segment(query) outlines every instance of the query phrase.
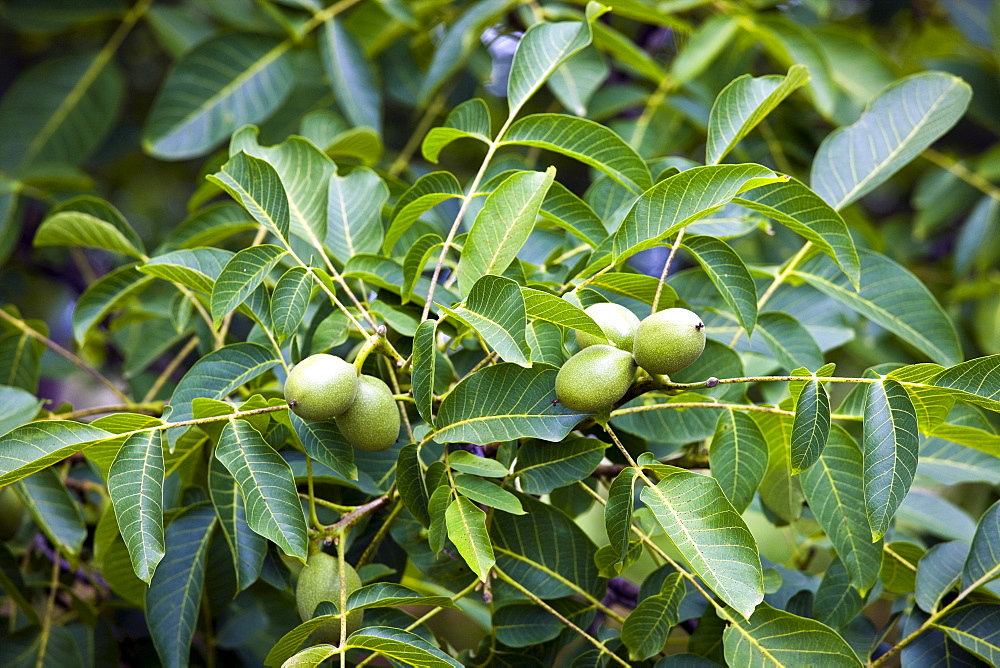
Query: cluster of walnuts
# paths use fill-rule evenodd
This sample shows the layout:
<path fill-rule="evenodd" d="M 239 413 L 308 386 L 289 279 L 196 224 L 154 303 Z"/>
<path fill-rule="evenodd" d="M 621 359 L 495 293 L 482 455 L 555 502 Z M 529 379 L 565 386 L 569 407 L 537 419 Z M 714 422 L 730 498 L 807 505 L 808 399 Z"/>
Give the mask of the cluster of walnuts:
<path fill-rule="evenodd" d="M 584 310 L 600 327 L 605 335 L 603 339 L 590 334 L 578 332 L 576 339 L 580 350 L 563 365 L 556 378 L 556 396 L 566 408 L 585 413 L 595 413 L 611 406 L 624 396 L 634 381 L 636 367 L 640 367 L 652 376 L 676 373 L 698 359 L 705 347 L 705 327 L 699 316 L 685 308 L 672 308 L 654 313 L 641 321 L 626 307 L 613 303 L 597 303 Z"/>
<path fill-rule="evenodd" d="M 392 446 L 398 437 L 401 419 L 390 388 L 380 379 L 362 374 L 356 367 L 339 357 L 327 354 L 315 354 L 299 362 L 289 373 L 284 388 L 284 395 L 292 411 L 301 418 L 311 420 L 325 420 L 336 418 L 341 433 L 352 446 L 366 451 L 379 452 Z"/>

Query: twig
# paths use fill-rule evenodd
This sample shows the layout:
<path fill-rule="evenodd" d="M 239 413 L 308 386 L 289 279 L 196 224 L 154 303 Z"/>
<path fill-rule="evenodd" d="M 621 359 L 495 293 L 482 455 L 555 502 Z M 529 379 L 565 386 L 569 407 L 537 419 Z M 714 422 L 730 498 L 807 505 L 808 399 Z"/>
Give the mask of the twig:
<path fill-rule="evenodd" d="M 653 302 L 651 308 L 651 313 L 656 313 L 660 300 L 663 287 L 669 272 L 670 267 L 681 244 L 686 228 L 681 228 L 678 232 L 677 236 L 668 256 L 660 276 Z"/>
<path fill-rule="evenodd" d="M 124 402 L 129 405 L 133 403 L 131 399 L 114 385 L 111 381 L 89 365 L 76 355 L 43 334 L 31 328 L 23 321 L 11 315 L 4 310 L 0 308 L 0 317 L 30 337 L 40 342 L 72 363 L 110 390 Z"/>

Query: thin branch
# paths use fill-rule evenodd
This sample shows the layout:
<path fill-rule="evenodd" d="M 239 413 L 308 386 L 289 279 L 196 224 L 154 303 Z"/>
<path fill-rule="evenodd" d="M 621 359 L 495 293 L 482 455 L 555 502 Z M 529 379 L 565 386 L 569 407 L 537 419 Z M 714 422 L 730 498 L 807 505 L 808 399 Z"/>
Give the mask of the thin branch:
<path fill-rule="evenodd" d="M 758 300 L 758 312 L 766 304 L 773 295 L 777 289 L 791 274 L 812 248 L 812 242 L 807 241 L 793 257 L 789 260 L 785 266 L 775 277 L 772 282 Z M 734 346 L 742 335 L 741 331 L 738 330 L 730 342 L 730 347 Z"/>
<path fill-rule="evenodd" d="M 160 374 L 142 399 L 142 403 L 152 401 L 156 395 L 170 377 L 177 369 L 183 361 L 197 346 L 200 338 L 196 335 L 191 337 L 181 350 L 175 355 Z"/>
<path fill-rule="evenodd" d="M 150 402 L 144 401 L 138 404 L 129 404 L 102 406 L 86 408 L 64 413 L 55 413 L 45 418 L 47 420 L 72 420 L 83 417 L 116 413 L 123 412 L 130 412 L 148 414 L 153 417 L 158 417 L 162 412 L 163 406 L 162 402 Z"/>
<path fill-rule="evenodd" d="M 72 363 L 110 390 L 124 402 L 128 404 L 133 404 L 131 399 L 108 379 L 76 355 L 43 334 L 31 328 L 23 321 L 11 315 L 4 310 L 0 308 L 0 318 L 6 321 L 32 338 L 40 342 Z"/>
<path fill-rule="evenodd" d="M 502 579 L 525 595 L 537 605 L 541 607 L 558 619 L 567 627 L 571 629 L 594 645 L 602 654 L 606 654 L 617 663 L 627 668 L 631 665 L 619 657 L 602 643 L 561 614 L 542 599 L 497 567 L 494 567 L 494 571 Z"/>

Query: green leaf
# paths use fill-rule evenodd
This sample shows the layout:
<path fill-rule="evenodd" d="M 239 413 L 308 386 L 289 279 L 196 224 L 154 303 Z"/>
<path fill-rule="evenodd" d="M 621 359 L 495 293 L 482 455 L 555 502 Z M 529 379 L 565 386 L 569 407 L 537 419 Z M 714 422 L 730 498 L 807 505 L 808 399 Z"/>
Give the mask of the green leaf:
<path fill-rule="evenodd" d="M 38 399 L 35 395 L 20 388 L 6 385 L 0 385 L 0 435 L 6 434 L 15 428 L 27 423 L 37 414 L 42 405 L 42 400 Z"/>
<path fill-rule="evenodd" d="M 222 400 L 237 388 L 279 364 L 270 350 L 260 345 L 243 342 L 229 345 L 207 354 L 192 366 L 177 385 L 170 399 L 170 413 L 163 416 L 174 422 L 184 421 L 194 418 L 193 403 L 196 398 Z M 180 436 L 180 430 L 175 429 L 167 432 L 171 450 Z"/>
<path fill-rule="evenodd" d="M 840 214 L 815 193 L 795 178 L 785 181 L 762 186 L 733 199 L 735 203 L 761 213 L 784 225 L 812 243 L 837 263 L 856 290 L 860 287 L 860 265 L 856 248 L 847 226 Z"/>
<path fill-rule="evenodd" d="M 403 282 L 401 292 L 401 301 L 404 305 L 409 301 L 416 283 L 420 278 L 425 266 L 431 257 L 440 256 L 444 240 L 437 234 L 432 233 L 421 236 L 407 251 L 403 263 Z"/>
<path fill-rule="evenodd" d="M 112 433 L 86 424 L 65 420 L 49 420 L 29 423 L 14 429 L 0 437 L 0 487 L 13 483 L 41 470 L 73 454 L 82 450 L 95 441 L 112 438 Z M 552 381 L 554 388 L 554 375 Z"/>
<path fill-rule="evenodd" d="M 259 577 L 266 556 L 267 544 L 265 539 L 250 529 L 247 523 L 246 509 L 240 489 L 235 479 L 218 459 L 213 457 L 208 464 L 208 487 L 213 506 L 218 516 L 223 535 L 231 553 L 236 579 L 237 591 L 243 591 L 253 584 Z"/>
<path fill-rule="evenodd" d="M 797 397 L 791 436 L 791 451 L 792 473 L 798 474 L 811 467 L 820 456 L 827 443 L 830 430 L 830 407 L 829 396 L 823 386 L 817 379 L 806 381 Z"/>
<path fill-rule="evenodd" d="M 584 531 L 558 509 L 522 494 L 520 500 L 527 514 L 519 515 L 493 513 L 491 532 L 498 568 L 542 599 L 550 599 L 583 594 L 600 599 L 606 591 L 606 581 L 599 576 L 594 560 L 597 549 Z"/>
<path fill-rule="evenodd" d="M 755 284 L 746 266 L 737 254 L 725 242 L 710 236 L 689 236 L 684 238 L 683 245 L 699 263 L 737 317 L 741 325 L 749 334 L 753 332 L 757 317 L 757 296 Z"/>
<path fill-rule="evenodd" d="M 164 556 L 163 505 L 163 490 L 164 468 L 161 433 L 156 430 L 131 435 L 121 447 L 110 469 L 107 482 L 108 490 L 122 536 L 128 549 L 137 576 L 146 583 L 150 582 L 157 565 Z"/>
<path fill-rule="evenodd" d="M 544 219 L 564 229 L 592 247 L 596 248 L 607 235 L 604 224 L 590 206 L 560 183 L 555 180 L 550 187 L 542 204 L 539 213 Z"/>
<path fill-rule="evenodd" d="M 812 165 L 811 182 L 813 189 L 835 209 L 841 209 L 866 194 L 885 181 L 950 129 L 964 113 L 971 97 L 971 88 L 958 77 L 939 72 L 924 72 L 898 80 L 881 92 L 873 101 L 855 124 L 833 131 L 820 145 Z"/>
<path fill-rule="evenodd" d="M 803 494 L 799 476 L 792 476 L 790 439 L 792 426 L 792 419 L 786 416 L 769 413 L 755 413 L 753 417 L 760 428 L 769 447 L 768 465 L 758 489 L 762 502 L 783 521 L 792 522 L 800 517 L 802 510 Z"/>
<path fill-rule="evenodd" d="M 852 437 L 841 427 L 835 426 L 830 433 L 829 440 L 815 465 L 801 473 L 802 490 L 817 521 L 833 544 L 850 577 L 851 583 L 862 593 L 869 591 L 879 574 L 881 559 L 881 541 L 873 542 L 865 508 L 865 497 L 862 484 L 864 467 L 861 451 Z"/>
<path fill-rule="evenodd" d="M 588 284 L 597 288 L 651 305 L 654 300 L 659 284 L 658 279 L 648 275 L 619 272 L 609 272 L 591 279 Z M 662 310 L 671 306 L 677 301 L 677 292 L 669 285 L 663 284 L 658 305 L 658 310 Z"/>
<path fill-rule="evenodd" d="M 34 394 L 38 388 L 41 358 L 46 348 L 45 344 L 30 336 L 21 329 L 12 328 L 6 330 L 0 329 L 0 384 L 11 386 Z M 47 334 L 48 328 L 43 321 L 30 320 L 25 323 L 36 331 Z"/>
<path fill-rule="evenodd" d="M 596 2 L 588 2 L 585 20 L 581 22 L 538 23 L 529 28 L 520 41 L 512 62 L 507 88 L 510 111 L 508 116 L 513 118 L 525 103 L 565 61 L 588 45 L 592 37 L 591 24 L 609 9 Z"/>
<path fill-rule="evenodd" d="M 868 385 L 864 408 L 864 479 L 865 500 L 873 542 L 886 533 L 893 515 L 908 492 L 916 471 L 919 443 L 916 417 L 913 406 L 903 386 L 890 378 Z"/>
<path fill-rule="evenodd" d="M 356 632 L 348 638 L 346 647 L 370 650 L 396 660 L 404 664 L 429 668 L 445 667 L 450 668 L 461 668 L 462 665 L 420 637 L 405 630 L 383 626 L 371 626 Z"/>
<path fill-rule="evenodd" d="M 629 550 L 631 539 L 631 527 L 634 508 L 635 484 L 638 478 L 638 473 L 636 469 L 631 467 L 626 467 L 617 475 L 608 488 L 607 504 L 605 505 L 604 518 L 610 546 L 619 561 L 625 559 Z"/>
<path fill-rule="evenodd" d="M 143 131 L 143 144 L 147 151 L 156 157 L 168 160 L 180 160 L 205 155 L 242 125 L 259 123 L 269 117 L 282 103 L 292 90 L 296 78 L 290 53 L 291 41 L 280 42 L 268 36 L 244 34 L 228 34 L 204 42 L 183 56 L 166 78 L 154 103 Z"/>
<path fill-rule="evenodd" d="M 207 247 L 201 248 L 178 250 L 152 258 L 143 265 L 138 267 L 139 271 L 183 286 L 210 296 L 215 282 L 228 262 L 235 255 L 230 251 Z"/>
<path fill-rule="evenodd" d="M 451 501 L 452 493 L 450 486 L 444 485 L 436 488 L 430 495 L 428 506 L 428 513 L 430 517 L 430 525 L 428 529 L 428 544 L 432 552 L 439 554 L 444 548 L 447 536 L 446 512 Z"/>
<path fill-rule="evenodd" d="M 737 512 L 742 513 L 750 503 L 765 474 L 769 457 L 768 445 L 756 422 L 743 412 L 730 409 L 721 413 L 712 440 L 709 458 L 711 471 L 726 496 Z"/>
<path fill-rule="evenodd" d="M 916 578 L 915 600 L 920 607 L 927 612 L 935 612 L 939 601 L 960 581 L 964 564 L 969 556 L 970 550 L 968 545 L 959 541 L 949 541 L 932 546 L 919 562 Z"/>
<path fill-rule="evenodd" d="M 503 137 L 499 145 L 528 145 L 553 151 L 569 156 L 605 173 L 617 182 L 636 193 L 641 193 L 653 184 L 647 167 L 637 152 L 612 130 L 591 120 L 560 114 L 534 114 L 521 119 L 514 123 Z"/>
<path fill-rule="evenodd" d="M 508 474 L 508 468 L 497 460 L 475 455 L 462 449 L 448 454 L 448 467 L 466 474 L 492 478 L 505 478 Z"/>
<path fill-rule="evenodd" d="M 476 139 L 488 145 L 492 143 L 491 116 L 486 104 L 482 99 L 473 98 L 458 105 L 451 110 L 442 126 L 431 129 L 424 138 L 421 149 L 425 159 L 432 163 L 437 163 L 441 151 L 453 141 L 464 138 Z M 421 180 L 436 174 L 443 176 L 435 177 L 446 186 L 452 185 L 444 174 L 451 176 L 449 172 L 437 172 L 423 176 Z M 439 192 L 449 193 L 450 189 Z M 461 196 L 460 186 L 457 194 Z M 415 188 L 420 180 L 414 184 Z"/>
<path fill-rule="evenodd" d="M 497 607 L 493 612 L 492 625 L 497 641 L 508 647 L 528 647 L 553 640 L 561 634 L 566 628 L 563 622 L 546 609 L 530 603 L 522 603 L 514 600 Z M 549 606 L 568 620 L 584 627 L 588 626 L 594 614 L 580 603 L 568 598 L 547 601 Z M 510 655 L 504 659 L 511 661 Z"/>
<path fill-rule="evenodd" d="M 756 605 L 763 600 L 763 575 L 755 540 L 743 520 L 726 498 L 717 481 L 679 468 L 665 467 L 656 471 L 664 477 L 656 486 L 643 488 L 640 496 L 671 540 L 699 577 L 724 601 L 745 617 L 750 617 Z"/>
<path fill-rule="evenodd" d="M 117 306 L 129 296 L 145 288 L 153 277 L 138 275 L 136 265 L 132 264 L 113 270 L 90 285 L 78 300 L 73 313 L 73 331 L 75 340 L 80 343 L 85 339 L 90 329 L 100 322 Z"/>
<path fill-rule="evenodd" d="M 755 328 L 755 335 L 759 336 L 778 362 L 788 370 L 804 367 L 808 369 L 819 369 L 823 364 L 823 353 L 809 331 L 793 317 L 785 313 L 777 312 L 760 313 Z"/>
<path fill-rule="evenodd" d="M 448 608 L 456 608 L 455 604 L 450 596 L 425 596 L 413 590 L 397 584 L 380 582 L 357 589 L 348 596 L 346 609 L 350 611 L 384 607 L 395 607 L 405 605 L 423 605 Z"/>
<path fill-rule="evenodd" d="M 496 562 L 493 549 L 486 527 L 486 514 L 467 498 L 459 496 L 451 502 L 446 511 L 446 521 L 448 536 L 455 545 L 464 560 L 481 581 L 485 582 L 488 574 Z"/>
<path fill-rule="evenodd" d="M 1000 501 L 990 506 L 980 519 L 973 538 L 970 551 L 961 574 L 962 588 L 977 587 L 987 583 L 1000 575 Z"/>
<path fill-rule="evenodd" d="M 316 668 L 329 658 L 338 652 L 337 648 L 327 643 L 306 648 L 281 662 L 282 668 Z M 313 631 L 314 626 L 312 623 L 315 619 L 301 625 L 285 636 L 290 635 L 308 624 L 308 633 L 304 632 L 306 636 Z M 270 666 L 278 666 L 277 661 L 264 664 Z M 297 641 L 301 644 L 304 637 Z M 318 621 L 315 626 L 319 626 Z"/>
<path fill-rule="evenodd" d="M 381 209 L 389 197 L 388 187 L 373 170 L 363 167 L 354 170 L 345 176 L 333 175 L 329 180 L 327 232 L 325 242 L 335 257 L 345 263 L 354 255 L 365 253 L 377 253 L 382 245 Z"/>
<path fill-rule="evenodd" d="M 243 208 L 233 202 L 223 201 L 208 206 L 192 214 L 169 232 L 160 247 L 161 251 L 166 251 L 212 245 L 238 234 L 256 229 L 257 224 L 250 217 Z"/>
<path fill-rule="evenodd" d="M 526 331 L 526 336 L 531 352 L 529 359 L 533 362 L 538 362 L 555 366 L 561 366 L 565 360 L 565 352 L 563 346 L 563 331 L 555 325 L 544 321 L 536 320 L 530 322 Z"/>
<path fill-rule="evenodd" d="M 554 295 L 530 288 L 521 288 L 527 312 L 528 317 L 539 319 L 600 337 L 606 336 L 603 331 L 592 318 L 581 309 L 566 300 Z"/>
<path fill-rule="evenodd" d="M 413 359 L 411 369 L 411 385 L 416 407 L 422 419 L 430 425 L 434 425 L 433 403 L 436 356 L 436 321 L 426 320 L 419 324 L 413 340 Z"/>
<path fill-rule="evenodd" d="M 324 22 L 319 41 L 323 65 L 331 84 L 332 91 L 345 115 L 352 124 L 358 126 L 369 126 L 377 130 L 381 128 L 382 120 L 381 107 L 382 103 L 381 92 L 373 65 L 355 38 L 342 22 L 334 18 Z"/>
<path fill-rule="evenodd" d="M 287 415 L 294 432 L 307 455 L 336 472 L 347 480 L 356 480 L 359 472 L 354 464 L 354 449 L 345 440 L 334 420 L 318 421 L 304 420 L 290 411 Z"/>
<path fill-rule="evenodd" d="M 586 48 L 570 58 L 552 74 L 547 83 L 550 90 L 563 106 L 577 116 L 584 117 L 587 113 L 587 106 L 594 94 L 608 78 L 610 69 L 601 53 L 595 48 Z"/>
<path fill-rule="evenodd" d="M 46 218 L 36 233 L 33 242 L 35 247 L 54 246 L 85 246 L 117 252 L 138 259 L 145 259 L 144 250 L 140 241 L 134 231 L 130 236 L 119 227 L 92 213 L 75 210 L 60 210 Z"/>
<path fill-rule="evenodd" d="M 841 559 L 835 558 L 828 567 L 815 593 L 812 609 L 814 617 L 819 621 L 835 629 L 840 629 L 846 626 L 857 617 L 864 605 L 864 600 L 852 583 L 846 568 Z"/>
<path fill-rule="evenodd" d="M 215 283 L 211 297 L 211 311 L 215 327 L 218 328 L 227 314 L 246 300 L 284 256 L 286 251 L 276 246 L 266 245 L 248 247 L 235 254 L 223 269 Z"/>
<path fill-rule="evenodd" d="M 953 325 L 937 301 L 921 281 L 903 267 L 883 255 L 861 247 L 858 252 L 861 268 L 860 289 L 856 292 L 836 264 L 824 255 L 817 255 L 807 260 L 793 271 L 793 275 L 803 279 L 818 290 L 895 334 L 923 352 L 936 362 L 947 365 L 958 363 L 963 357 Z"/>
<path fill-rule="evenodd" d="M 726 661 L 731 666 L 784 666 L 821 665 L 825 667 L 858 667 L 862 666 L 854 652 L 841 636 L 824 624 L 761 604 L 747 621 L 735 617 L 723 633 Z"/>
<path fill-rule="evenodd" d="M 459 473 L 454 476 L 455 491 L 477 503 L 513 514 L 524 514 L 524 511 L 516 496 L 493 483 L 473 475 Z"/>
<path fill-rule="evenodd" d="M 633 205 L 621 225 L 611 238 L 611 247 L 606 249 L 613 253 L 614 261 L 619 262 L 642 250 L 656 246 L 664 238 L 690 223 L 716 210 L 744 191 L 781 180 L 769 170 L 757 164 L 695 167 L 661 181 L 645 192 Z"/>
<path fill-rule="evenodd" d="M 45 469 L 25 478 L 17 483 L 14 488 L 27 510 L 49 540 L 63 553 L 72 557 L 78 556 L 87 536 L 87 529 L 81 510 L 57 473 L 52 469 Z"/>
<path fill-rule="evenodd" d="M 511 176 L 489 195 L 468 236 L 457 271 L 459 288 L 462 294 L 469 294 L 472 287 L 482 276 L 489 274 L 500 275 L 505 271 L 521 249 L 533 228 L 542 202 L 554 178 L 555 169 L 551 167 L 545 172 L 519 172 Z"/>
<path fill-rule="evenodd" d="M 571 438 L 554 444 L 531 440 L 524 443 L 519 450 L 514 475 L 519 477 L 522 491 L 529 494 L 547 494 L 557 487 L 563 487 L 588 477 L 601 462 L 607 444 L 597 439 L 587 438 Z"/>
<path fill-rule="evenodd" d="M 915 575 L 919 562 L 925 554 L 924 548 L 909 542 L 895 541 L 886 545 L 883 552 L 880 577 L 886 590 L 893 593 L 906 594 L 914 591 L 915 585 Z"/>
<path fill-rule="evenodd" d="M 621 630 L 621 638 L 629 652 L 629 658 L 633 661 L 641 661 L 649 659 L 660 652 L 663 648 L 670 630 L 679 620 L 679 606 L 686 592 L 681 575 L 673 572 L 667 578 L 660 593 L 643 599 L 626 618 Z"/>
<path fill-rule="evenodd" d="M 418 449 L 416 444 L 407 444 L 400 449 L 397 461 L 395 478 L 400 498 L 408 511 L 425 527 L 430 527 L 430 517 L 427 510 L 429 498 L 420 464 Z"/>
<path fill-rule="evenodd" d="M 526 437 L 533 437 L 548 441 L 561 441 L 584 415 L 554 403 L 556 368 L 538 364 L 529 369 L 508 362 L 484 368 L 464 379 L 443 400 L 439 410 L 435 440 L 441 443 L 463 442 L 486 443 Z"/>
<path fill-rule="evenodd" d="M 935 387 L 944 389 L 964 401 L 1000 413 L 1000 354 L 991 356 L 978 358 L 961 363 L 944 370 L 931 381 Z"/>
<path fill-rule="evenodd" d="M 463 190 L 456 178 L 449 172 L 432 172 L 421 177 L 398 198 L 390 217 L 390 223 L 383 242 L 382 251 L 387 254 L 392 250 L 396 243 L 420 216 L 444 201 L 463 197 Z"/>
<path fill-rule="evenodd" d="M 241 151 L 231 156 L 218 173 L 208 175 L 206 178 L 223 189 L 246 209 L 253 218 L 281 240 L 287 240 L 290 227 L 290 218 L 288 198 L 278 174 L 268 161 L 260 159 Z"/>
<path fill-rule="evenodd" d="M 247 421 L 230 419 L 223 430 L 215 454 L 237 481 L 245 503 L 247 520 L 251 529 L 276 543 L 286 554 L 304 559 L 307 555 L 306 524 L 290 467 Z"/>
<path fill-rule="evenodd" d="M 167 526 L 165 537 L 166 551 L 145 594 L 146 621 L 160 660 L 165 668 L 181 668 L 188 665 L 191 642 L 198 622 L 198 612 L 201 605 L 207 553 L 216 520 L 214 509 L 210 505 L 204 504 L 187 508 Z"/>
<path fill-rule="evenodd" d="M 242 128 L 233 135 L 229 148 L 230 156 L 234 156 L 242 152 L 249 156 L 265 161 L 276 173 L 287 197 L 290 232 L 307 241 L 315 248 L 319 249 L 326 235 L 327 221 L 328 183 L 332 174 L 336 173 L 336 166 L 330 158 L 310 142 L 300 137 L 291 137 L 276 146 L 261 146 L 258 141 L 259 129 L 253 125 Z"/>
<path fill-rule="evenodd" d="M 706 164 L 717 164 L 776 107 L 793 92 L 809 82 L 809 69 L 802 65 L 793 65 L 785 76 L 775 75 L 755 77 L 746 74 L 736 79 L 724 88 L 715 100 L 709 116 L 706 156 Z"/>
<path fill-rule="evenodd" d="M 370 254 L 360 254 L 351 258 L 346 264 L 342 275 L 346 278 L 357 278 L 373 285 L 387 290 L 396 294 L 400 293 L 404 280 L 402 267 L 395 261 L 389 258 Z M 423 305 L 430 285 L 429 278 L 419 277 L 410 299 L 419 305 Z M 457 297 L 443 286 L 439 285 L 436 290 L 435 295 L 441 303 L 450 304 L 459 301 Z M 324 277 L 322 270 L 314 270 L 319 276 Z M 332 286 L 333 282 L 326 278 L 328 285 Z"/>
<path fill-rule="evenodd" d="M 9 173 L 23 171 L 30 166 L 60 163 L 78 164 L 87 159 L 103 142 L 115 124 L 124 90 L 123 75 L 113 60 L 100 61 L 98 52 L 47 59 L 20 75 L 6 91 L 0 106 L 0 170 Z M 51 8 L 45 8 L 46 13 L 53 13 Z"/>
<path fill-rule="evenodd" d="M 280 341 L 294 334 L 305 315 L 314 285 L 313 278 L 304 267 L 293 267 L 283 274 L 277 283 L 272 294 L 271 307 L 271 319 L 276 337 Z"/>
<path fill-rule="evenodd" d="M 974 604 L 958 608 L 932 626 L 944 631 L 959 645 L 981 657 L 991 665 L 1000 665 L 1000 604 Z"/>
<path fill-rule="evenodd" d="M 484 275 L 472 286 L 465 305 L 454 309 L 445 309 L 448 313 L 473 327 L 497 353 L 506 361 L 527 366 L 530 349 L 525 338 L 526 320 L 525 302 L 519 287 L 513 280 L 500 276 Z"/>

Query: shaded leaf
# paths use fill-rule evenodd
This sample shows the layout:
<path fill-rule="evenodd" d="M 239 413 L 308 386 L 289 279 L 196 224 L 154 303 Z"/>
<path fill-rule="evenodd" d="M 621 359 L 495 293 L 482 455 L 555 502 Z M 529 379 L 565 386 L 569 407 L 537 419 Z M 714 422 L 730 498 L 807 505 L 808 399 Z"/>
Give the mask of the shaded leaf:
<path fill-rule="evenodd" d="M 132 435 L 126 439 L 110 468 L 107 484 L 122 537 L 129 551 L 136 574 L 143 581 L 149 583 L 156 567 L 164 555 L 163 508 L 163 490 L 164 466 L 162 450 L 161 433 L 157 431 L 149 431 Z"/>
<path fill-rule="evenodd" d="M 811 182 L 813 189 L 835 209 L 840 209 L 855 201 L 885 181 L 951 128 L 964 113 L 971 97 L 971 88 L 958 77 L 939 72 L 925 72 L 900 79 L 881 92 L 855 124 L 832 132 L 820 145 L 812 165 Z"/>
<path fill-rule="evenodd" d="M 640 494 L 665 532 L 699 577 L 721 598 L 745 617 L 750 617 L 755 607 L 763 598 L 763 575 L 755 541 L 743 520 L 726 498 L 716 480 L 674 467 L 657 467 L 662 479 L 655 487 L 645 487 Z"/>
<path fill-rule="evenodd" d="M 736 617 L 724 633 L 725 658 L 729 665 L 748 666 L 798 666 L 802 665 L 843 666 L 858 667 L 862 665 L 851 648 L 842 637 L 824 624 L 761 604 L 747 621 Z"/>
<path fill-rule="evenodd" d="M 992 505 L 981 517 L 975 531 L 968 557 L 962 570 L 961 579 L 963 589 L 975 586 L 980 586 L 1000 576 L 1000 501 Z"/>
<path fill-rule="evenodd" d="M 868 385 L 864 409 L 864 479 L 865 500 L 873 541 L 882 537 L 888 529 L 892 517 L 908 492 L 916 471 L 919 443 L 916 417 L 913 406 L 905 390 L 897 381 L 885 379 Z"/>
<path fill-rule="evenodd" d="M 306 523 L 290 467 L 247 421 L 230 419 L 223 430 L 215 454 L 235 479 L 243 496 L 248 525 L 257 533 L 275 542 L 286 554 L 304 559 L 307 555 Z"/>
<path fill-rule="evenodd" d="M 588 438 L 570 438 L 554 444 L 531 440 L 524 443 L 519 450 L 514 475 L 519 476 L 521 489 L 527 494 L 546 494 L 557 488 L 582 480 L 590 475 L 602 460 L 607 444 L 598 439 Z"/>
<path fill-rule="evenodd" d="M 214 457 L 210 460 L 208 474 L 208 487 L 212 503 L 220 522 L 220 527 L 233 559 L 237 590 L 242 592 L 258 579 L 266 556 L 267 542 L 263 537 L 251 530 L 247 522 L 246 507 L 238 484 L 235 479 L 218 459 Z"/>
<path fill-rule="evenodd" d="M 79 554 L 87 535 L 87 528 L 81 510 L 56 471 L 52 469 L 45 469 L 33 474 L 16 483 L 14 489 L 36 523 L 40 527 L 47 538 L 65 554 L 74 557 Z"/>
<path fill-rule="evenodd" d="M 206 503 L 188 508 L 175 518 L 166 529 L 165 538 L 166 551 L 145 594 L 146 621 L 160 660 L 165 667 L 176 668 L 187 666 L 191 643 L 198 620 L 198 613 L 202 599 L 207 552 L 216 518 L 214 509 Z"/>
<path fill-rule="evenodd" d="M 813 465 L 820 456 L 827 443 L 830 430 L 830 409 L 829 396 L 819 380 L 813 379 L 805 382 L 796 401 L 791 437 L 791 458 L 793 474 L 800 473 Z"/>
<path fill-rule="evenodd" d="M 442 443 L 462 442 L 485 443 L 525 437 L 533 437 L 548 441 L 561 441 L 584 415 L 554 403 L 556 369 L 545 365 L 536 365 L 531 368 L 525 368 L 515 364 L 505 363 L 486 367 L 464 379 L 444 399 L 439 410 L 435 440 Z"/>
<path fill-rule="evenodd" d="M 143 144 L 148 152 L 161 159 L 180 160 L 199 156 L 208 152 L 240 126 L 263 121 L 280 106 L 293 87 L 295 79 L 289 41 L 281 42 L 263 35 L 227 34 L 205 42 L 183 56 L 164 81 L 143 130 Z"/>
<path fill-rule="evenodd" d="M 375 172 L 367 168 L 358 168 L 343 176 L 335 174 L 329 180 L 326 244 L 336 258 L 345 263 L 354 255 L 366 253 L 377 253 L 382 246 L 383 234 L 381 219 L 381 210 L 389 195 L 387 186 Z"/>
<path fill-rule="evenodd" d="M 710 448 L 709 459 L 712 474 L 737 512 L 742 513 L 750 503 L 766 472 L 769 454 L 767 443 L 756 422 L 745 413 L 733 410 L 721 411 Z"/>
<path fill-rule="evenodd" d="M 736 253 L 724 242 L 713 237 L 703 236 L 686 236 L 683 244 L 702 267 L 729 306 L 736 315 L 741 325 L 748 333 L 752 333 L 757 319 L 757 296 L 755 284 L 746 266 Z"/>

